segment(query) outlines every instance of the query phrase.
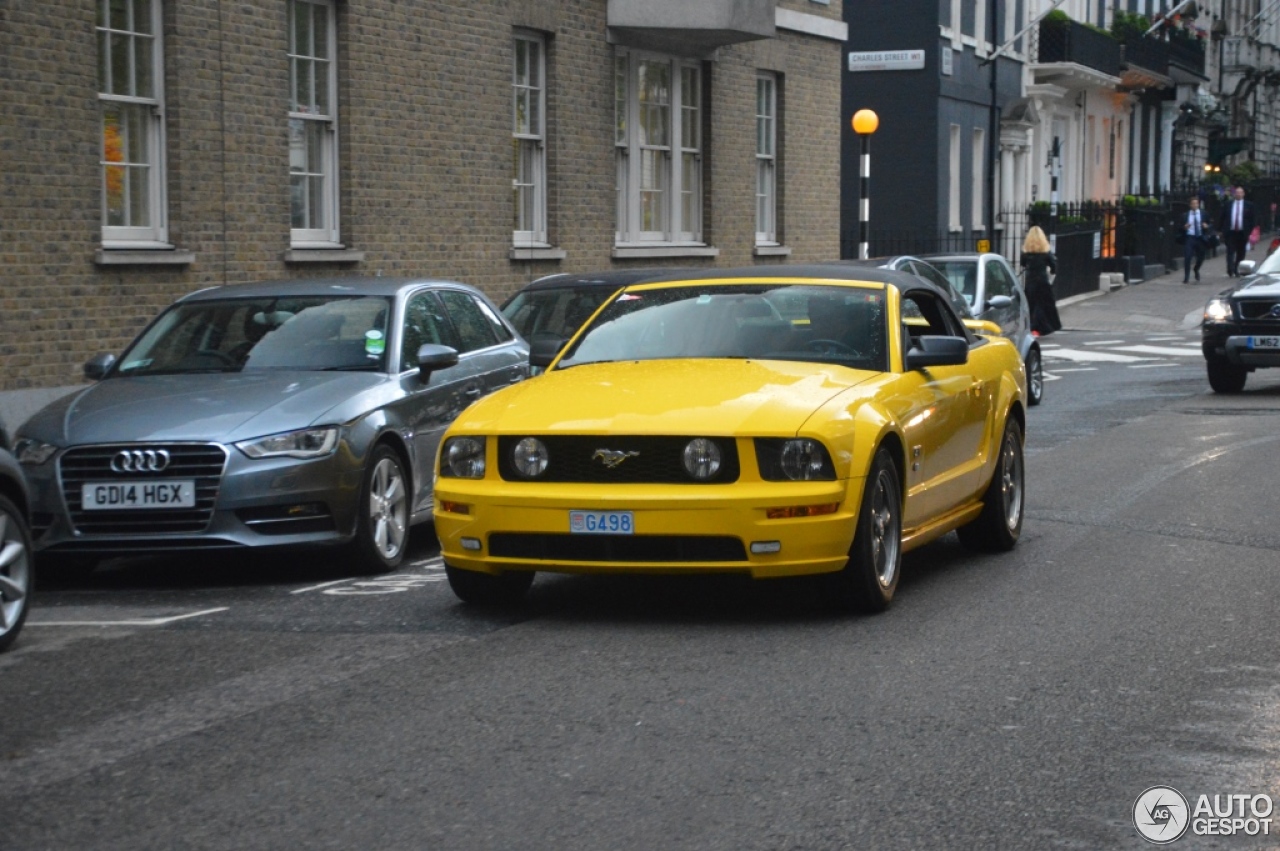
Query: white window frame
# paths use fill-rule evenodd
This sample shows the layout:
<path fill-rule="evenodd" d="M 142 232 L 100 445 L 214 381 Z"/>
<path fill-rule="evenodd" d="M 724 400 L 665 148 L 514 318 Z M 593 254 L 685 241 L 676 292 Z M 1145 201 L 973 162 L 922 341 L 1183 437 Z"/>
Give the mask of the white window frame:
<path fill-rule="evenodd" d="M 101 240 L 104 248 L 169 248 L 166 183 L 167 177 L 165 146 L 162 12 L 160 0 L 147 0 L 151 32 L 145 35 L 136 29 L 122 30 L 109 28 L 110 0 L 97 0 L 98 20 L 95 31 L 99 40 L 98 57 L 100 80 L 98 97 L 100 105 L 101 139 L 99 176 L 101 193 L 100 198 Z M 150 218 L 149 225 L 109 225 L 109 190 L 108 169 L 122 165 L 146 166 L 148 173 L 145 190 Z M 151 97 L 116 93 L 100 89 L 117 89 L 114 79 L 104 86 L 102 76 L 112 74 L 112 64 L 103 53 L 103 42 L 117 42 L 121 38 L 129 40 L 129 49 L 137 49 L 140 44 L 149 42 L 149 60 L 152 89 Z M 109 105 L 141 107 L 148 112 L 143 132 L 146 160 L 129 164 L 126 159 L 108 161 L 105 112 Z M 121 191 L 127 200 L 131 191 L 127 168 Z M 131 16 L 135 8 L 131 2 L 127 8 Z M 137 64 L 129 63 L 130 70 L 136 70 Z M 121 139 L 122 148 L 128 146 L 127 140 Z"/>
<path fill-rule="evenodd" d="M 770 72 L 758 72 L 757 77 L 756 122 L 756 234 L 755 239 L 758 246 L 778 246 L 777 207 L 777 168 L 778 76 Z"/>
<path fill-rule="evenodd" d="M 517 30 L 514 35 L 512 56 L 513 206 L 513 245 L 517 247 L 548 247 L 546 143 L 546 38 L 539 33 Z M 524 220 L 525 206 L 522 202 L 522 193 L 529 193 L 532 197 L 528 199 L 528 221 Z M 526 67 L 522 67 L 520 44 L 526 45 Z M 528 164 L 528 173 L 522 173 L 522 163 Z M 522 103 L 528 104 L 522 112 Z"/>
<path fill-rule="evenodd" d="M 291 244 L 293 248 L 341 248 L 339 221 L 339 193 L 336 5 L 335 0 L 289 0 L 286 6 L 287 12 L 289 74 L 288 117 L 290 144 L 290 208 Z M 295 8 L 301 4 L 325 8 L 325 37 L 326 52 L 323 58 L 318 56 L 314 50 L 303 54 L 295 43 Z M 304 174 L 321 179 L 320 222 L 307 222 L 314 227 L 293 227 L 295 200 L 293 186 L 294 174 Z M 320 151 L 317 159 L 318 171 L 295 171 L 292 146 L 294 122 L 314 122 L 321 127 Z M 320 63 L 324 64 L 324 80 L 314 79 L 315 91 L 319 91 L 321 85 L 326 87 L 327 112 L 320 112 L 317 104 L 300 104 L 297 99 L 297 85 L 295 77 L 300 67 L 315 68 Z M 303 200 L 304 207 L 310 206 Z"/>
<path fill-rule="evenodd" d="M 954 231 L 962 231 L 961 212 L 961 177 L 960 173 L 961 157 L 961 126 L 952 123 L 949 127 L 949 175 L 948 212 L 949 230 Z"/>
<path fill-rule="evenodd" d="M 615 132 L 617 208 L 616 247 L 639 247 L 661 245 L 702 246 L 703 180 L 702 167 L 702 67 L 698 61 L 616 47 L 614 70 L 615 80 Z M 641 138 L 641 109 L 638 80 L 642 65 L 667 66 L 670 101 L 655 106 L 666 110 L 667 138 L 650 142 Z M 647 192 L 659 196 L 656 227 L 646 229 L 642 223 L 642 195 Z M 647 188 L 642 183 L 642 164 L 658 157 L 660 167 Z M 692 75 L 692 86 L 686 86 L 686 75 Z M 686 92 L 698 101 L 689 104 Z"/>
<path fill-rule="evenodd" d="M 971 153 L 972 164 L 971 225 L 972 230 L 985 230 L 984 203 L 986 160 L 986 132 L 984 128 L 974 128 L 972 135 L 973 149 Z"/>

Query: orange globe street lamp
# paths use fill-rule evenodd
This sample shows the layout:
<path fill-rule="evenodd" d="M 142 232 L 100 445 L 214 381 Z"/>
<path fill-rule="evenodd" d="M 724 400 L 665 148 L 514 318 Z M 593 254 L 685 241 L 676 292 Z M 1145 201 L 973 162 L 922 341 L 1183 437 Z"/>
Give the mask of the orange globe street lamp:
<path fill-rule="evenodd" d="M 867 259 L 869 255 L 868 233 L 869 219 L 870 137 L 878 129 L 879 121 L 877 114 L 869 109 L 860 109 L 853 115 L 851 123 L 854 131 L 858 136 L 860 143 L 859 172 L 859 259 Z"/>

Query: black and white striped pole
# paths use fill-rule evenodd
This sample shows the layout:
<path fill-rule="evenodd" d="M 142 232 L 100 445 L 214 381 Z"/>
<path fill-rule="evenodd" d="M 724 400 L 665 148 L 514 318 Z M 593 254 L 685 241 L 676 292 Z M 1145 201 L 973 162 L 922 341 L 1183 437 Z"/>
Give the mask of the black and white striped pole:
<path fill-rule="evenodd" d="M 868 229 L 869 223 L 870 137 L 877 130 L 879 121 L 877 114 L 868 108 L 856 111 L 852 119 L 852 126 L 860 141 L 859 172 L 859 240 L 858 259 L 867 259 L 869 255 Z"/>

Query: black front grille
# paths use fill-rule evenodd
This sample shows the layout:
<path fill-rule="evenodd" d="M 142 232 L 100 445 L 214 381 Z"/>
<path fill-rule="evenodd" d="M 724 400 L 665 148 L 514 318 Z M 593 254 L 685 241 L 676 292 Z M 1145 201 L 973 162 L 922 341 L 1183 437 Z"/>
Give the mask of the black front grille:
<path fill-rule="evenodd" d="M 491 556 L 563 562 L 590 562 L 599 563 L 622 562 L 665 563 L 710 562 L 734 562 L 746 560 L 745 547 L 739 539 L 727 536 L 592 535 L 525 533 L 492 533 L 488 539 Z"/>
<path fill-rule="evenodd" d="M 182 444 L 158 443 L 105 445 L 71 448 L 60 458 L 59 466 L 62 488 L 73 527 L 82 534 L 108 534 L 157 535 L 203 531 L 210 523 L 227 455 L 223 447 L 211 444 Z M 161 483 L 179 479 L 193 479 L 195 487 L 196 504 L 194 508 L 162 509 L 86 510 L 82 506 L 82 486 L 87 482 L 103 482 L 125 484 Z M 165 470 L 157 473 L 116 473 L 111 468 L 112 459 L 124 449 L 165 449 L 171 458 Z"/>
<path fill-rule="evenodd" d="M 644 483 L 722 484 L 736 481 L 739 476 L 739 462 L 736 441 L 732 438 L 712 438 L 721 451 L 721 467 L 709 480 L 696 480 L 684 469 L 683 452 L 694 436 L 679 437 L 631 436 L 539 436 L 540 440 L 546 445 L 549 459 L 547 469 L 535 481 L 553 482 L 627 484 Z M 505 481 L 523 481 L 527 480 L 516 473 L 512 463 L 512 454 L 521 437 L 500 437 L 498 471 Z M 603 460 L 612 453 L 622 453 L 623 459 L 613 467 L 607 467 Z"/>
<path fill-rule="evenodd" d="M 1271 312 L 1280 302 L 1274 299 L 1264 300 L 1238 300 L 1238 308 L 1241 318 L 1245 320 L 1256 320 L 1280 323 L 1280 317 L 1271 316 Z"/>

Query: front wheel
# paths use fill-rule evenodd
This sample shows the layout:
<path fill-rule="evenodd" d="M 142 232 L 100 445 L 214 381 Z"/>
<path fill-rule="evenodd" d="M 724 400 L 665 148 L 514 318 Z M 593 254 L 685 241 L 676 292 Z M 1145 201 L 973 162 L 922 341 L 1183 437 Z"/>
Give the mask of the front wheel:
<path fill-rule="evenodd" d="M 5 650 L 15 641 L 28 612 L 30 596 L 33 585 L 32 554 L 32 545 L 29 532 L 22 513 L 9 499 L 0 495 L 0 651 Z"/>
<path fill-rule="evenodd" d="M 1038 348 L 1034 347 L 1029 350 L 1026 360 L 1026 368 L 1028 396 L 1027 401 L 1028 406 L 1035 406 L 1041 403 L 1044 390 L 1044 378 L 1042 357 Z"/>
<path fill-rule="evenodd" d="M 855 534 L 846 566 L 834 578 L 837 598 L 843 608 L 869 613 L 881 612 L 888 608 L 895 593 L 901 570 L 901 523 L 902 509 L 901 486 L 896 464 L 890 452 L 881 446 L 877 451 L 864 487 Z"/>
<path fill-rule="evenodd" d="M 479 606 L 506 606 L 520 602 L 529 590 L 536 574 L 532 571 L 512 571 L 496 575 L 456 568 L 445 563 L 446 576 L 452 590 L 459 599 L 466 603 Z"/>
<path fill-rule="evenodd" d="M 403 559 L 407 544 L 409 524 L 409 485 L 400 456 L 387 445 L 379 445 L 372 450 L 363 483 L 355 539 L 352 543 L 353 556 L 359 572 L 369 574 L 387 572 L 399 566 Z"/>
<path fill-rule="evenodd" d="M 1224 360 L 1212 359 L 1207 361 L 1207 375 L 1211 388 L 1218 394 L 1236 394 L 1242 391 L 1246 383 L 1248 375 L 1247 369 Z"/>
<path fill-rule="evenodd" d="M 1024 467 L 1022 431 L 1018 422 L 1010 417 L 1006 423 L 993 476 L 982 498 L 983 506 L 981 513 L 975 520 L 957 530 L 962 545 L 972 550 L 983 552 L 1011 551 L 1019 539 L 1024 516 Z"/>

